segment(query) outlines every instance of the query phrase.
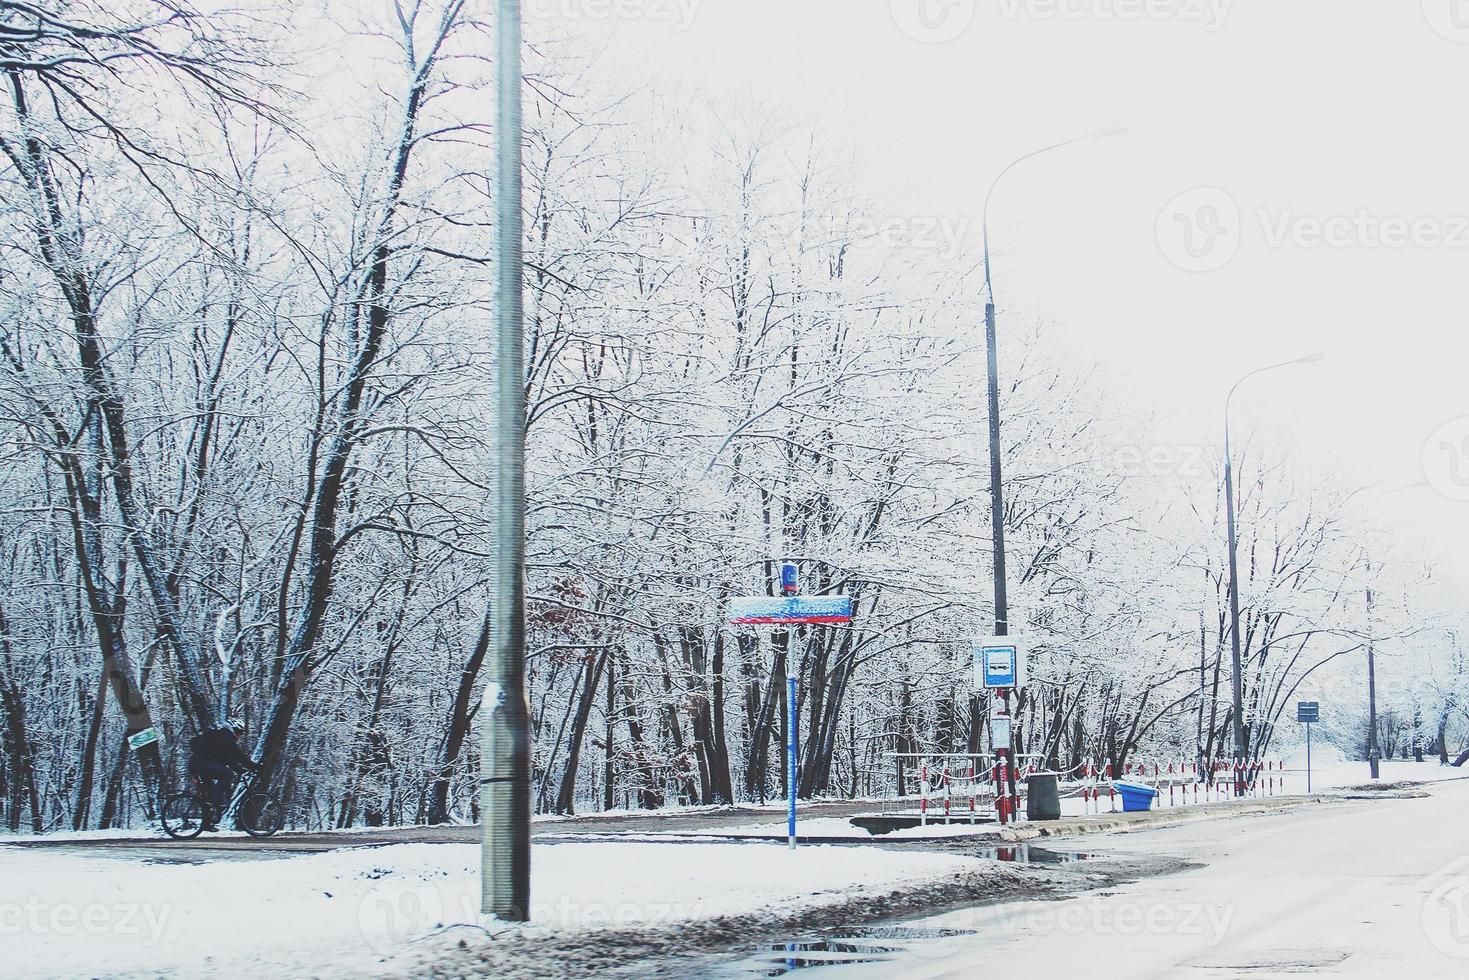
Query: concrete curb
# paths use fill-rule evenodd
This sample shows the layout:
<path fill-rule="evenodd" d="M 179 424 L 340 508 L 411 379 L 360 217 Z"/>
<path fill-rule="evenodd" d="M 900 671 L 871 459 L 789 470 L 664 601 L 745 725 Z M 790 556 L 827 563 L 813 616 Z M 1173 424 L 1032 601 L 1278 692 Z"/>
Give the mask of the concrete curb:
<path fill-rule="evenodd" d="M 1076 836 L 1101 833 L 1124 833 L 1136 830 L 1151 829 L 1214 819 L 1282 812 L 1302 806 L 1329 802 L 1330 798 L 1322 795 L 1312 795 L 1220 802 L 1160 810 L 1109 814 L 1041 823 L 1028 823 L 1019 827 L 1006 827 L 999 832 L 1002 840 L 1017 842 L 1047 837 Z"/>

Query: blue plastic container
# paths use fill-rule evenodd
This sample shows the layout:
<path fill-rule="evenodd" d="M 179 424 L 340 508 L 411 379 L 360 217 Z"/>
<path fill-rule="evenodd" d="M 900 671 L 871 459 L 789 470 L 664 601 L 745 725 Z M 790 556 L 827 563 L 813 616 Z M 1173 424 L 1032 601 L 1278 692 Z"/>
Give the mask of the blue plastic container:
<path fill-rule="evenodd" d="M 1122 799 L 1122 808 L 1124 812 L 1148 811 L 1159 794 L 1155 788 L 1135 784 L 1120 782 L 1113 782 Z"/>

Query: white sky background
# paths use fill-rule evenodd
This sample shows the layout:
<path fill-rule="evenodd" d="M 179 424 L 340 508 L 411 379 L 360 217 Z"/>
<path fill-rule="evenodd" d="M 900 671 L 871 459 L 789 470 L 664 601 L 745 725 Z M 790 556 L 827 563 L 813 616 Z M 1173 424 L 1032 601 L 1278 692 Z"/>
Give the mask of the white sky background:
<path fill-rule="evenodd" d="M 1289 448 L 1298 475 L 1329 474 L 1384 491 L 1410 487 L 1382 500 L 1383 525 L 1407 553 L 1426 546 L 1460 577 L 1469 574 L 1469 506 L 1425 485 L 1424 448 L 1441 424 L 1469 414 L 1465 298 L 1469 256 L 1469 0 L 526 0 L 528 18 L 589 39 L 612 39 L 618 69 L 708 89 L 783 95 L 795 112 L 840 119 L 885 176 L 899 213 L 968 224 L 976 244 L 984 192 L 995 173 L 1021 153 L 1120 121 L 1131 129 L 1125 140 L 1084 142 L 1022 164 L 999 185 L 991 218 L 1002 340 L 1006 323 L 1045 317 L 1133 401 L 1156 410 L 1155 446 L 1217 446 L 1225 391 L 1247 369 L 1319 351 L 1327 361 L 1265 375 L 1243 387 L 1236 403 L 1236 434 Z M 1199 206 L 1214 206 L 1224 232 L 1197 260 L 1210 271 L 1184 271 L 1180 221 L 1209 221 Z M 1430 477 L 1447 490 L 1469 499 L 1469 442 L 1452 455 L 1434 439 Z M 1345 219 L 1338 246 L 1300 237 L 1328 219 Z M 1180 193 L 1203 186 L 1225 192 L 1174 204 Z M 1295 229 L 1282 244 L 1269 241 L 1282 220 Z M 1196 223 L 1194 246 L 1208 243 Z"/>

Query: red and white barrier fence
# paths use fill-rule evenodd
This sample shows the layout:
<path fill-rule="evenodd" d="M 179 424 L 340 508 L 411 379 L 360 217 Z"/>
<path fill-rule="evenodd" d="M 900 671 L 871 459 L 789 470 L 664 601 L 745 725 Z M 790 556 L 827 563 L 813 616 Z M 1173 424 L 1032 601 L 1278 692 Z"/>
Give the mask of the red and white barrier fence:
<path fill-rule="evenodd" d="M 1159 792 L 1157 806 L 1178 806 L 1222 801 L 1241 796 L 1261 798 L 1284 794 L 1286 790 L 1284 761 L 1266 760 L 1243 763 L 1232 760 L 1213 760 L 1203 763 L 1180 761 L 1146 761 L 1125 763 L 1120 776 L 1124 780 L 1151 786 Z"/>

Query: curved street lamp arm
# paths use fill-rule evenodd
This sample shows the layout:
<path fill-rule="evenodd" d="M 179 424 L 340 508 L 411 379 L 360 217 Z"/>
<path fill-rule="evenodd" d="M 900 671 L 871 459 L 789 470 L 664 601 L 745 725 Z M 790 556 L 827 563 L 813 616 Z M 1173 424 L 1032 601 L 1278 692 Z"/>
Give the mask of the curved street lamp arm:
<path fill-rule="evenodd" d="M 1224 412 L 1226 452 L 1229 444 L 1229 427 L 1230 407 L 1234 396 L 1236 392 L 1244 382 L 1260 374 L 1285 367 L 1313 363 L 1322 359 L 1322 354 L 1313 354 L 1305 357 L 1293 359 L 1255 369 L 1242 376 L 1230 389 L 1226 399 Z"/>
<path fill-rule="evenodd" d="M 983 252 L 986 292 L 988 299 L 993 302 L 993 295 L 988 228 L 988 214 L 994 191 L 1004 176 L 1021 163 L 1040 155 L 1094 137 L 1096 133 L 1087 133 L 1029 152 L 1017 158 L 1000 171 L 993 180 L 986 195 L 982 217 Z"/>

